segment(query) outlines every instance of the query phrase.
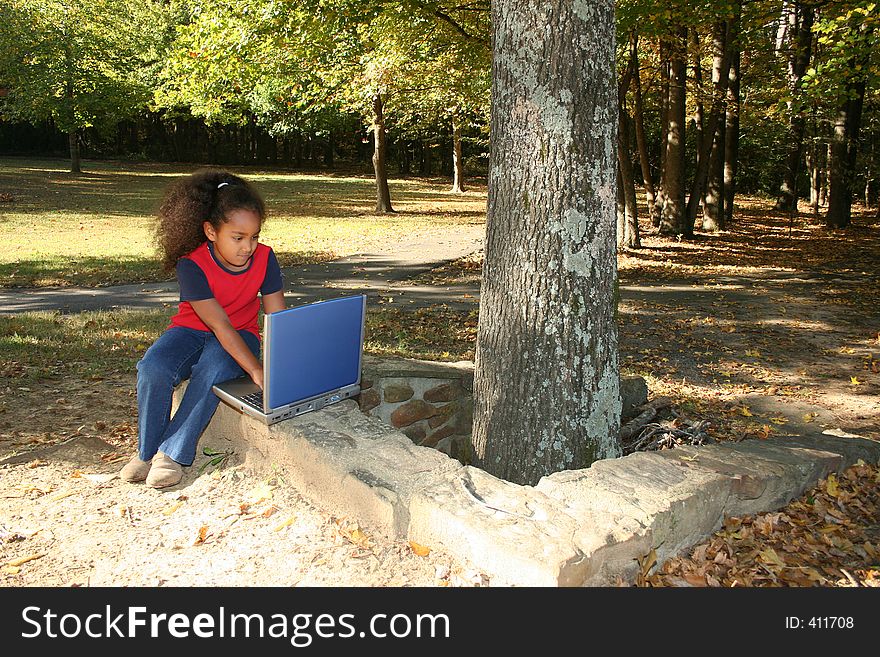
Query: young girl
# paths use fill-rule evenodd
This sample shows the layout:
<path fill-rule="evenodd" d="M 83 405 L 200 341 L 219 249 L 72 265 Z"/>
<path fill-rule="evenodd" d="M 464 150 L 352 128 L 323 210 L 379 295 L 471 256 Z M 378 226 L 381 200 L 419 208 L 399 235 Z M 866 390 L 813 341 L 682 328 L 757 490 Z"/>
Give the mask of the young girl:
<path fill-rule="evenodd" d="M 223 171 L 203 169 L 171 185 L 158 211 L 157 235 L 166 272 L 176 268 L 180 291 L 180 304 L 167 329 L 147 351 L 137 366 L 138 453 L 120 472 L 121 479 L 160 488 L 180 483 L 184 467 L 193 464 L 198 440 L 220 402 L 211 389 L 214 384 L 246 374 L 261 388 L 263 383 L 258 318 L 261 296 L 265 314 L 285 309 L 282 274 L 272 249 L 257 242 L 265 214 L 264 202 L 252 186 L 242 178 Z M 175 415 L 170 417 L 173 389 L 184 380 L 190 380 Z"/>

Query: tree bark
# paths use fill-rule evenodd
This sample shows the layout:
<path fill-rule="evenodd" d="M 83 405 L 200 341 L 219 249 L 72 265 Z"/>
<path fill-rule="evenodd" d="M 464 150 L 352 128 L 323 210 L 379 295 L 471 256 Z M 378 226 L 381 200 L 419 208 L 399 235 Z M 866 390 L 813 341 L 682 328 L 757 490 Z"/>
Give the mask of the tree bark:
<path fill-rule="evenodd" d="M 701 201 L 709 170 L 711 148 L 724 104 L 728 82 L 730 57 L 728 45 L 729 22 L 724 21 L 717 23 L 713 31 L 713 46 L 716 58 L 720 59 L 713 68 L 713 96 L 708 124 L 704 126 L 698 146 L 697 164 L 690 195 L 688 199 L 683 233 L 687 237 L 692 237 L 696 219 L 697 210 Z"/>
<path fill-rule="evenodd" d="M 826 225 L 830 228 L 846 228 L 851 222 L 851 207 L 854 190 L 855 167 L 857 152 L 857 143 L 866 84 L 864 78 L 850 85 L 850 89 L 854 92 L 855 96 L 844 101 L 836 117 L 832 140 L 831 161 L 830 165 L 828 210 L 826 216 Z"/>
<path fill-rule="evenodd" d="M 453 183 L 451 192 L 456 193 L 464 193 L 463 178 L 464 180 L 463 169 L 461 131 L 460 123 L 457 119 L 453 119 Z"/>
<path fill-rule="evenodd" d="M 808 4 L 798 1 L 793 8 L 793 33 L 788 36 L 794 41 L 789 58 L 789 77 L 788 82 L 790 99 L 787 103 L 789 115 L 786 166 L 776 205 L 777 210 L 790 212 L 796 207 L 798 195 L 798 180 L 803 150 L 803 144 L 806 121 L 797 99 L 801 81 L 806 72 L 810 60 L 812 40 L 812 27 L 814 19 L 814 8 Z"/>
<path fill-rule="evenodd" d="M 733 50 L 728 78 L 727 101 L 725 120 L 724 158 L 724 174 L 723 178 L 724 198 L 724 228 L 729 227 L 733 222 L 734 203 L 736 191 L 736 178 L 738 167 L 739 126 L 740 106 L 740 70 L 741 54 L 738 44 Z M 738 23 L 739 19 L 738 14 L 734 21 L 734 31 L 738 33 Z"/>
<path fill-rule="evenodd" d="M 387 155 L 387 145 L 384 121 L 383 102 L 381 94 L 377 93 L 373 98 L 374 120 L 374 152 L 372 160 L 374 169 L 377 194 L 376 211 L 382 213 L 396 212 L 392 206 L 388 182 L 386 161 Z"/>
<path fill-rule="evenodd" d="M 476 465 L 501 478 L 532 486 L 544 475 L 562 470 L 584 468 L 596 460 L 621 455 L 618 434 L 621 409 L 614 294 L 616 275 L 615 219 L 617 90 L 611 71 L 615 70 L 614 2 L 606 0 L 586 4 L 554 3 L 537 8 L 531 0 L 498 0 L 492 3 L 493 39 L 491 145 L 486 238 L 475 368 L 473 437 Z"/>
<path fill-rule="evenodd" d="M 79 138 L 78 132 L 75 128 L 68 131 L 68 138 L 70 157 L 70 173 L 81 173 L 81 162 Z"/>
<path fill-rule="evenodd" d="M 619 200 L 617 246 L 623 248 L 632 249 L 641 248 L 639 232 L 636 194 L 632 163 L 630 158 L 629 119 L 623 106 L 618 107 L 618 147 L 617 151 L 618 161 L 618 196 Z"/>
<path fill-rule="evenodd" d="M 635 49 L 632 55 L 636 58 L 634 65 L 634 96 L 635 102 L 634 119 L 636 138 L 643 183 L 645 189 L 647 205 L 651 222 L 654 227 L 660 226 L 660 210 L 651 171 L 647 140 L 644 127 L 644 112 L 641 88 L 641 79 L 637 51 Z"/>
<path fill-rule="evenodd" d="M 670 75 L 665 127 L 663 131 L 666 146 L 661 179 L 662 196 L 661 201 L 661 217 L 659 232 L 666 235 L 677 235 L 683 233 L 685 216 L 685 184 L 684 177 L 685 155 L 686 89 L 686 57 L 687 27 L 680 27 L 676 36 L 676 42 L 668 42 L 666 50 L 669 56 Z"/>

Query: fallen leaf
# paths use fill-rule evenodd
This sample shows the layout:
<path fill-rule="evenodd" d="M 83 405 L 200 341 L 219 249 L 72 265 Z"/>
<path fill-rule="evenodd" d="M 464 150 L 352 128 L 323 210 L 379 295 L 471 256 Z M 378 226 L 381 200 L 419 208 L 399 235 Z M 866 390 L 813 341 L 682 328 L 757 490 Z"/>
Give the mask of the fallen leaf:
<path fill-rule="evenodd" d="M 429 555 L 431 551 L 431 548 L 421 545 L 411 540 L 409 543 L 411 549 L 416 556 L 424 557 Z"/>
<path fill-rule="evenodd" d="M 208 525 L 204 525 L 199 528 L 198 532 L 198 536 L 193 545 L 198 545 L 204 543 L 207 536 L 208 530 Z"/>
<path fill-rule="evenodd" d="M 781 567 L 785 567 L 785 563 L 772 547 L 768 547 L 758 552 L 758 555 L 765 564 L 769 564 Z"/>
<path fill-rule="evenodd" d="M 826 492 L 830 495 L 834 497 L 838 497 L 840 493 L 838 482 L 836 477 L 833 473 L 829 474 L 826 480 Z"/>
<path fill-rule="evenodd" d="M 855 376 L 851 376 L 851 384 L 857 386 L 862 384 L 862 382 L 858 380 L 859 379 Z"/>
<path fill-rule="evenodd" d="M 788 423 L 789 419 L 783 416 L 778 416 L 770 418 L 771 422 L 775 424 L 782 425 Z"/>
<path fill-rule="evenodd" d="M 291 516 L 286 520 L 281 523 L 272 529 L 275 533 L 291 525 L 295 520 L 295 516 Z"/>
<path fill-rule="evenodd" d="M 744 407 L 740 407 L 740 414 L 747 417 L 752 417 L 753 415 L 747 406 L 742 406 Z"/>
<path fill-rule="evenodd" d="M 46 553 L 39 553 L 13 559 L 8 561 L 5 565 L 13 567 L 17 567 L 23 565 L 23 564 L 43 557 Z"/>
<path fill-rule="evenodd" d="M 167 508 L 162 511 L 163 515 L 167 516 L 171 515 L 183 505 L 183 502 L 179 501 L 167 507 Z"/>
<path fill-rule="evenodd" d="M 279 510 L 277 506 L 271 505 L 263 511 L 260 515 L 265 518 L 269 517 Z"/>
<path fill-rule="evenodd" d="M 55 495 L 50 498 L 51 501 L 57 501 L 65 498 L 75 494 L 77 491 L 67 491 L 65 492 L 59 493 Z"/>
<path fill-rule="evenodd" d="M 809 423 L 814 421 L 818 415 L 817 413 L 811 412 L 812 413 L 808 413 L 804 414 L 802 418 L 804 422 Z"/>

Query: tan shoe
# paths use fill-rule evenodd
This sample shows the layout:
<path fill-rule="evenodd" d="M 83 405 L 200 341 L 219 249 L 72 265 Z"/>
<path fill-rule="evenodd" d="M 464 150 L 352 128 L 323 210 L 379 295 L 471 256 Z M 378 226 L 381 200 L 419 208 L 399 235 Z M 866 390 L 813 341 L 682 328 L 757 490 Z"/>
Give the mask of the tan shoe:
<path fill-rule="evenodd" d="M 154 457 L 152 461 L 152 465 L 146 478 L 146 484 L 155 488 L 162 488 L 175 485 L 180 482 L 183 476 L 183 466 L 172 459 L 160 451 Z"/>
<path fill-rule="evenodd" d="M 127 482 L 134 483 L 143 481 L 146 479 L 151 468 L 151 462 L 141 460 L 138 456 L 134 456 L 120 471 L 120 478 Z"/>

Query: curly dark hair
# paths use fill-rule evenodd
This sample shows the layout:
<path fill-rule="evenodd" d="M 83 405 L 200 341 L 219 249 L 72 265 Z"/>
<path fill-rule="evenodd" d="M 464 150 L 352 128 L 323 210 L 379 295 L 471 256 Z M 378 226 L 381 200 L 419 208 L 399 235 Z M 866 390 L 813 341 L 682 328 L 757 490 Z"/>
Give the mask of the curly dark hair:
<path fill-rule="evenodd" d="M 241 177 L 219 169 L 203 168 L 184 178 L 176 181 L 169 186 L 159 208 L 155 232 L 162 258 L 162 267 L 165 272 L 173 272 L 180 257 L 192 251 L 207 240 L 202 223 L 208 220 L 217 230 L 226 220 L 229 213 L 241 209 L 253 211 L 260 217 L 261 222 L 265 219 L 266 213 L 264 201 L 252 185 Z"/>

